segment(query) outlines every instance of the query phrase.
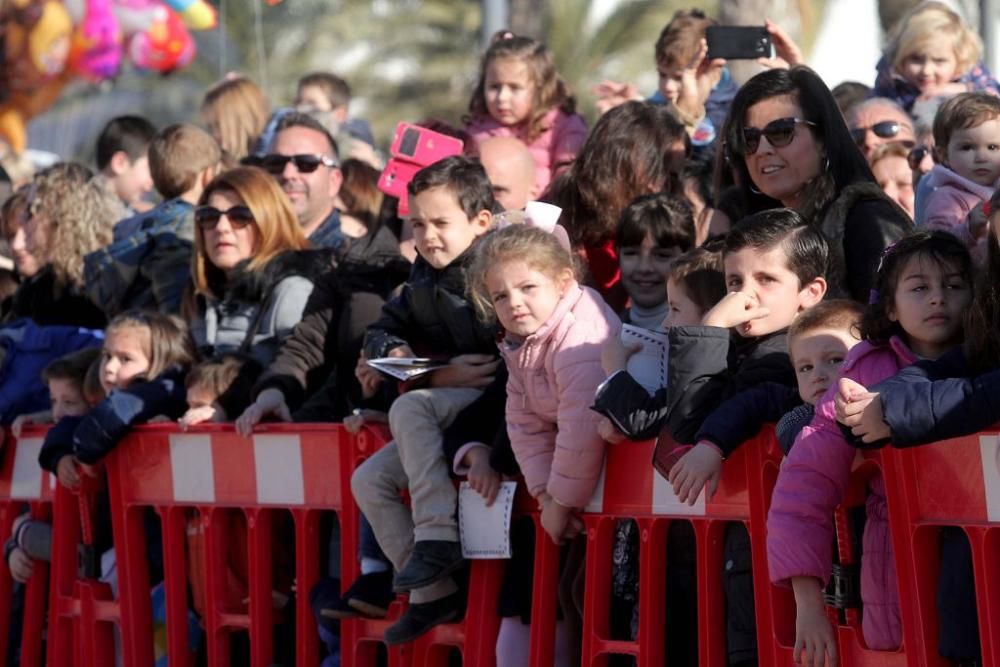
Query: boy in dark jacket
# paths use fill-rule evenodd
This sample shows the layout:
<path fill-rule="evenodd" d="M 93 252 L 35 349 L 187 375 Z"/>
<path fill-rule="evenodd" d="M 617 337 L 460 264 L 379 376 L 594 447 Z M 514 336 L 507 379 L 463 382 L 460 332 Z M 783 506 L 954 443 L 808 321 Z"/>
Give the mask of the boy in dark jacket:
<path fill-rule="evenodd" d="M 728 295 L 705 315 L 700 326 L 675 327 L 669 331 L 668 386 L 651 397 L 628 373 L 618 370 L 598 390 L 594 406 L 631 439 L 645 439 L 657 435 L 664 424 L 677 443 L 693 443 L 703 421 L 721 402 L 755 385 L 770 381 L 793 387 L 796 378 L 787 353 L 786 330 L 798 313 L 820 302 L 826 291 L 827 243 L 823 236 L 791 209 L 771 209 L 749 216 L 736 224 L 726 239 L 723 260 Z M 730 524 L 724 546 L 728 652 L 731 665 L 756 665 L 756 641 L 749 536 L 742 524 Z M 605 363 L 609 370 L 626 368 L 627 351 L 622 347 L 607 350 Z"/>
<path fill-rule="evenodd" d="M 125 219 L 116 225 L 112 244 L 85 256 L 85 280 L 88 297 L 110 317 L 132 308 L 147 308 L 175 314 L 179 312 L 181 299 L 189 278 L 193 238 L 193 211 L 203 189 L 217 172 L 221 159 L 221 150 L 215 140 L 204 130 L 189 124 L 178 124 L 167 127 L 156 135 L 149 147 L 149 167 L 155 187 L 165 200 L 149 212 Z"/>
<path fill-rule="evenodd" d="M 442 432 L 491 383 L 500 361 L 494 360 L 496 329 L 480 322 L 465 295 L 465 268 L 477 239 L 490 229 L 495 203 L 491 185 L 480 163 L 463 157 L 449 157 L 418 172 L 408 187 L 414 236 L 419 256 L 401 294 L 384 306 L 381 318 L 367 330 L 364 352 L 367 358 L 429 356 L 452 360 L 449 365 L 426 376 L 429 385 L 413 381 L 389 409 L 389 421 L 394 440 L 356 469 L 351 488 L 362 512 L 372 524 L 377 541 L 396 569 L 394 589 L 410 592 L 410 604 L 404 616 L 384 633 L 387 645 L 412 641 L 435 625 L 457 619 L 461 615 L 462 597 L 450 574 L 463 564 L 455 513 L 457 497 L 443 453 Z M 361 366 L 357 375 L 369 396 L 383 380 L 372 370 Z M 410 509 L 400 501 L 400 491 L 409 489 Z"/>

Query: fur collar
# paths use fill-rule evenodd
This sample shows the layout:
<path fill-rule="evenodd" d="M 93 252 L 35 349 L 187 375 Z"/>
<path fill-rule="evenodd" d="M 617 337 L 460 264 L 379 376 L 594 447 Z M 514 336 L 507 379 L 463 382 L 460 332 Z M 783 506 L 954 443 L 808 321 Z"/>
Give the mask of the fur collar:
<path fill-rule="evenodd" d="M 225 301 L 233 300 L 243 302 L 261 302 L 266 299 L 276 284 L 286 278 L 293 276 L 301 276 L 315 283 L 325 273 L 334 269 L 336 264 L 331 250 L 319 249 L 286 251 L 277 255 L 261 268 L 255 271 L 247 270 L 248 260 L 237 266 L 225 290 Z"/>

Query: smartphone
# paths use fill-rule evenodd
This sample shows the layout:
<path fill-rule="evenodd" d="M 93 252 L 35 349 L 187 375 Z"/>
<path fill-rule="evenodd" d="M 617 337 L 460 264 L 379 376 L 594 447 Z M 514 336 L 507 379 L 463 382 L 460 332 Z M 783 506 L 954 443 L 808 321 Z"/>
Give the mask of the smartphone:
<path fill-rule="evenodd" d="M 765 27 L 749 26 L 711 26 L 706 29 L 706 37 L 708 48 L 707 59 L 723 58 L 728 60 L 753 59 L 772 56 L 771 38 Z"/>
<path fill-rule="evenodd" d="M 438 133 L 422 127 L 403 122 L 398 124 L 390 150 L 391 156 L 424 166 L 432 164 L 448 156 L 460 154 L 463 149 L 463 142 L 459 139 Z"/>

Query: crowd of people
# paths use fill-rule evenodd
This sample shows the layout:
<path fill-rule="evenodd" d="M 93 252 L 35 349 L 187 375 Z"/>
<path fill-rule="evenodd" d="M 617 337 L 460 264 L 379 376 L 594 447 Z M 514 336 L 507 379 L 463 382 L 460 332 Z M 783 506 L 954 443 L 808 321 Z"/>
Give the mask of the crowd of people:
<path fill-rule="evenodd" d="M 727 457 L 771 421 L 785 457 L 766 521 L 770 580 L 795 592 L 795 660 L 810 667 L 837 664 L 837 639 L 823 602 L 834 568 L 834 509 L 844 501 L 857 448 L 913 446 L 974 432 L 1000 420 L 995 399 L 1000 352 L 1000 86 L 983 64 L 981 40 L 951 7 L 931 0 L 914 7 L 892 31 L 873 86 L 822 81 L 781 26 L 766 23 L 776 52 L 741 86 L 707 50 L 706 29 L 716 23 L 696 9 L 677 12 L 654 46 L 659 88 L 648 98 L 630 84 L 607 81 L 598 86 L 600 118 L 590 130 L 543 42 L 499 32 L 487 49 L 461 126 L 426 118 L 418 125 L 461 140 L 464 151 L 422 167 L 407 184 L 408 214 L 377 188 L 383 157 L 365 121 L 349 116 L 349 85 L 330 72 L 305 75 L 292 105 L 275 109 L 251 79 L 231 75 L 205 93 L 200 122 L 156 128 L 140 116 L 114 118 L 97 139 L 96 168 L 62 161 L 11 187 L 0 217 L 11 260 L 0 284 L 4 375 L 0 408 L 15 436 L 28 424 L 50 424 L 39 460 L 65 487 L 78 488 L 135 425 L 157 421 L 232 423 L 245 436 L 263 421 L 337 422 L 356 432 L 367 423 L 386 423 L 393 439 L 355 470 L 350 488 L 361 511 L 359 578 L 341 582 L 336 562 L 312 591 L 295 591 L 286 545 L 275 539 L 275 605 L 309 594 L 329 665 L 338 664 L 338 621 L 356 616 L 384 617 L 398 593 L 409 595 L 405 612 L 385 630 L 385 644 L 401 645 L 462 616 L 466 600 L 454 478 L 464 478 L 490 505 L 504 479 L 524 480 L 547 538 L 563 546 L 556 664 L 579 665 L 585 537 L 580 513 L 595 492 L 607 447 L 659 437 L 654 465 L 687 504 L 715 491 Z M 899 599 L 883 481 L 877 473 L 868 482 L 858 581 L 836 583 L 860 591 L 864 641 L 870 649 L 892 651 L 902 643 Z M 962 530 L 940 531 L 939 652 L 957 666 L 981 661 L 970 547 Z M 725 532 L 723 581 L 728 666 L 758 665 L 749 533 L 736 522 Z M 664 632 L 672 665 L 698 665 L 694 537 L 689 525 L 675 521 L 669 530 L 666 567 L 671 621 Z M 498 612 L 497 665 L 527 665 L 534 532 L 515 523 Z M 610 614 L 615 639 L 636 637 L 639 536 L 634 521 L 616 524 Z M 623 327 L 666 334 L 666 383 L 652 391 L 627 371 L 636 346 L 622 342 Z M 18 519 L 4 555 L 15 581 L 26 582 L 49 549 L 46 525 Z M 246 604 L 248 574 L 237 548 L 247 527 L 235 516 L 226 595 L 235 608 Z M 442 367 L 405 382 L 395 382 L 369 360 L 433 357 Z M 204 613 L 204 563 L 189 567 L 192 612 Z M 150 553 L 152 585 L 163 575 L 155 540 Z M 558 225 L 542 213 L 535 200 L 559 207 Z M 200 538 L 195 521 L 187 533 L 192 554 Z M 96 548 L 111 546 L 103 525 Z"/>

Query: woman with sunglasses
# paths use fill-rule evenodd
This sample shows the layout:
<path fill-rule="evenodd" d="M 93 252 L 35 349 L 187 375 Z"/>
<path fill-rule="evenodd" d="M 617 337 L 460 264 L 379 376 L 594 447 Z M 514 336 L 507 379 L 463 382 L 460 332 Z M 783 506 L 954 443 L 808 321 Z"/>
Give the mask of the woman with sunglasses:
<path fill-rule="evenodd" d="M 748 214 L 780 206 L 792 208 L 823 232 L 830 244 L 830 266 L 827 277 L 830 296 L 847 296 L 866 303 L 881 253 L 888 244 L 904 235 L 912 224 L 906 213 L 884 195 L 852 138 L 829 89 L 811 69 L 800 66 L 789 69 L 772 69 L 754 76 L 736 94 L 723 133 L 725 157 L 742 192 Z"/>
<path fill-rule="evenodd" d="M 248 353 L 265 367 L 271 362 L 280 346 L 300 320 L 317 279 L 333 267 L 328 251 L 310 250 L 289 202 L 273 178 L 265 172 L 253 167 L 239 167 L 220 174 L 205 189 L 195 213 L 196 232 L 192 265 L 195 299 L 187 308 L 193 336 L 201 353 L 206 356 L 238 351 Z"/>

